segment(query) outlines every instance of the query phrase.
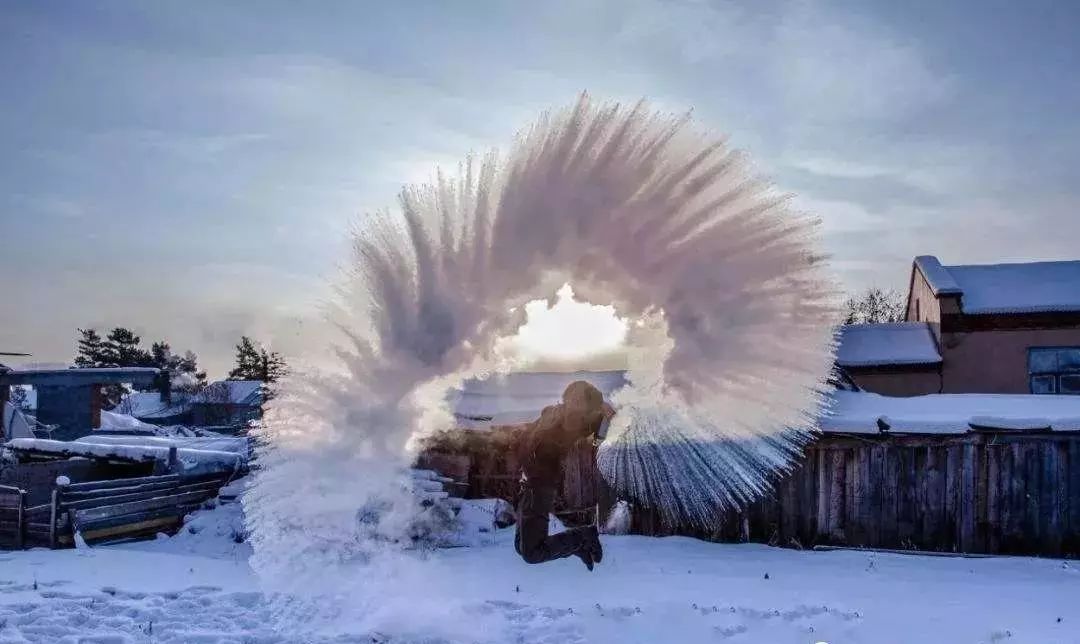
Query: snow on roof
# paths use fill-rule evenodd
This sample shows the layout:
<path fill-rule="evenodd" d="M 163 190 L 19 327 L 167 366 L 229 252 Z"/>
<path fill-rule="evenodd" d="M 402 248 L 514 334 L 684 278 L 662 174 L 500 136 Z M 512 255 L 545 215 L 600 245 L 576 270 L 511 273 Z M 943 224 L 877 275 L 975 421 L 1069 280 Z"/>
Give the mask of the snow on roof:
<path fill-rule="evenodd" d="M 19 438 L 8 442 L 5 446 L 17 452 L 41 453 L 62 457 L 75 457 L 94 458 L 135 462 L 167 461 L 170 447 L 164 446 L 140 444 L 136 441 L 130 441 L 124 444 L 111 443 L 101 444 L 74 441 L 70 442 L 41 439 Z M 233 470 L 237 469 L 244 463 L 244 458 L 238 453 L 212 450 L 177 448 L 177 457 L 186 473 Z"/>
<path fill-rule="evenodd" d="M 969 314 L 1033 313 L 1044 312 L 1067 312 L 1080 311 L 1080 261 L 1069 261 L 943 266 L 932 256 L 922 256 L 914 260 L 936 294 L 960 295 L 962 311 Z"/>
<path fill-rule="evenodd" d="M 935 295 L 957 295 L 962 292 L 960 287 L 955 281 L 946 268 L 942 266 L 937 257 L 931 256 L 919 256 L 915 258 L 915 263 L 919 268 Z"/>
<path fill-rule="evenodd" d="M 79 438 L 73 442 L 102 445 L 124 445 L 162 447 L 166 449 L 174 446 L 181 450 L 189 449 L 207 451 L 227 452 L 238 454 L 247 459 L 250 454 L 250 447 L 248 439 L 244 437 L 224 436 L 204 437 L 158 436 L 143 435 L 135 436 L 116 436 L 95 434 Z"/>
<path fill-rule="evenodd" d="M 158 426 L 146 423 L 131 415 L 107 411 L 101 411 L 100 426 L 94 431 L 101 431 L 105 432 L 114 431 L 137 431 L 149 434 L 156 434 L 161 429 Z"/>
<path fill-rule="evenodd" d="M 493 375 L 489 378 L 468 380 L 459 388 L 448 392 L 448 401 L 459 420 L 466 427 L 509 424 L 531 421 L 538 417 L 543 408 L 559 402 L 563 392 L 570 383 L 579 380 L 586 380 L 598 388 L 606 397 L 626 384 L 623 371 L 582 372 L 584 371 L 564 373 L 542 372 L 528 372 Z"/>
<path fill-rule="evenodd" d="M 828 432 L 879 434 L 879 419 L 894 433 L 941 434 L 960 434 L 975 429 L 1068 431 L 1080 431 L 1080 396 L 977 394 L 938 394 L 910 397 L 889 397 L 867 392 L 832 391 L 830 395 L 831 403 L 819 422 L 821 431 Z"/>
<path fill-rule="evenodd" d="M 135 391 L 124 396 L 117 408 L 134 417 L 144 419 L 164 419 L 185 413 L 188 410 L 190 395 L 180 392 L 172 392 L 172 403 L 163 402 L 160 392 L 154 391 Z"/>
<path fill-rule="evenodd" d="M 252 380 L 225 380 L 212 383 L 195 396 L 192 402 L 205 404 L 222 403 L 227 402 L 231 404 L 257 405 L 261 403 L 261 393 L 264 382 Z M 217 393 L 223 390 L 227 392 L 227 400 L 219 399 Z"/>
<path fill-rule="evenodd" d="M 963 290 L 961 305 L 964 312 L 970 314 L 1053 312 L 1080 311 L 1080 261 L 1062 261 L 1019 264 L 953 266 L 948 269 Z"/>
<path fill-rule="evenodd" d="M 899 323 L 844 325 L 839 330 L 836 361 L 840 366 L 847 367 L 886 365 L 914 365 L 939 364 L 942 360 L 928 324 L 920 322 L 903 322 Z"/>

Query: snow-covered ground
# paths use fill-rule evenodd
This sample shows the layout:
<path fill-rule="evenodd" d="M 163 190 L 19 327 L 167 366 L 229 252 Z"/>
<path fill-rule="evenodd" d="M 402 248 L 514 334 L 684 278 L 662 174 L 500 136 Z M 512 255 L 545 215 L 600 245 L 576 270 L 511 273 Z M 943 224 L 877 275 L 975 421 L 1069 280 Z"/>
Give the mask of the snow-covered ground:
<path fill-rule="evenodd" d="M 685 538 L 605 537 L 606 559 L 590 574 L 575 558 L 532 567 L 521 562 L 512 549 L 512 529 L 492 534 L 477 547 L 442 550 L 417 565 L 431 573 L 431 583 L 415 590 L 425 601 L 412 604 L 409 597 L 385 597 L 387 603 L 405 604 L 408 618 L 376 630 L 304 637 L 305 642 L 762 642 L 766 643 L 1015 642 L 1039 644 L 1080 642 L 1080 619 L 1074 611 L 1080 599 L 1080 565 L 1056 560 L 1025 558 L 943 558 L 846 551 L 803 552 L 752 545 L 711 544 Z M 170 539 L 77 550 L 0 553 L 0 643 L 11 642 L 294 642 L 298 639 L 274 632 L 271 606 L 248 565 L 238 502 L 194 515 L 186 530 Z M 443 603 L 447 610 L 435 615 L 419 614 Z"/>

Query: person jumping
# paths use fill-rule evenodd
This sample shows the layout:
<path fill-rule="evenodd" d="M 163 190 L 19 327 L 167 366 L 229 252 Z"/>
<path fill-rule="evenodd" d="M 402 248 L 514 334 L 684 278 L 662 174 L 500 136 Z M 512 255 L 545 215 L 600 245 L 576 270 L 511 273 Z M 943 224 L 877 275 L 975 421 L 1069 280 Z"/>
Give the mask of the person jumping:
<path fill-rule="evenodd" d="M 579 556 L 590 572 L 603 555 L 596 525 L 581 527 L 550 535 L 548 531 L 550 515 L 553 509 L 557 488 L 561 479 L 561 464 L 579 441 L 595 439 L 603 423 L 614 415 L 614 409 L 604 402 L 602 392 L 586 381 L 577 381 L 570 384 L 563 394 L 561 403 L 544 408 L 538 419 L 524 426 L 517 450 L 523 476 L 517 509 L 518 515 L 515 549 L 525 562 L 535 564 L 571 556 Z"/>

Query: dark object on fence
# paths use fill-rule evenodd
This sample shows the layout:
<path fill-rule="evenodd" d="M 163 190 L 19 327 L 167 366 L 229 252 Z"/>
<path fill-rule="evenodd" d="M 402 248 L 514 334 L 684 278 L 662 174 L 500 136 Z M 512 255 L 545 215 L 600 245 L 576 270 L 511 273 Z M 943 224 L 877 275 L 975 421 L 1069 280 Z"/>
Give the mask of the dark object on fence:
<path fill-rule="evenodd" d="M 920 435 L 889 433 L 874 435 L 826 434 L 806 449 L 802 464 L 776 481 L 774 493 L 746 507 L 729 511 L 721 522 L 707 530 L 664 527 L 659 516 L 635 504 L 630 532 L 658 536 L 678 534 L 719 541 L 750 541 L 808 548 L 823 545 L 970 553 L 1080 556 L 1080 433 L 988 430 L 948 435 Z M 433 438 L 421 460 L 432 470 L 447 462 L 467 472 L 469 498 L 498 497 L 512 501 L 517 477 L 514 457 L 505 450 L 510 443 L 498 428 L 490 432 L 449 432 Z M 562 511 L 598 506 L 603 517 L 615 501 L 595 466 L 594 455 L 584 450 L 565 464 L 556 512 L 563 519 Z M 566 525 L 582 525 L 592 520 L 583 516 L 565 516 Z"/>

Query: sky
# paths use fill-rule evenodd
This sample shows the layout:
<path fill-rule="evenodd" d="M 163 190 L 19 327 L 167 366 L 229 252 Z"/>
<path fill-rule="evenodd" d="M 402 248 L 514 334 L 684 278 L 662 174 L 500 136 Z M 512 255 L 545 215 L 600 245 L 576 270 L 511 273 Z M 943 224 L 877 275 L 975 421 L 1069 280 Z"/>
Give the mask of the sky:
<path fill-rule="evenodd" d="M 3 2 L 0 15 L 0 351 L 30 351 L 38 362 L 65 362 L 73 356 L 77 327 L 130 326 L 149 341 L 166 337 L 176 350 L 194 350 L 215 377 L 225 374 L 240 334 L 247 334 L 289 355 L 302 354 L 328 283 L 347 256 L 347 230 L 367 212 L 393 206 L 401 184 L 431 177 L 436 164 L 453 167 L 466 153 L 503 145 L 543 109 L 564 106 L 585 89 L 598 98 L 632 101 L 644 96 L 664 110 L 692 110 L 699 125 L 730 137 L 799 207 L 822 217 L 827 251 L 845 288 L 855 291 L 873 285 L 904 290 L 913 255 L 937 254 L 945 264 L 1080 258 L 1080 38 L 1080 4 L 1067 1 L 846 2 L 786 1 L 744 3 L 617 0 L 526 2 L 57 2 Z"/>

